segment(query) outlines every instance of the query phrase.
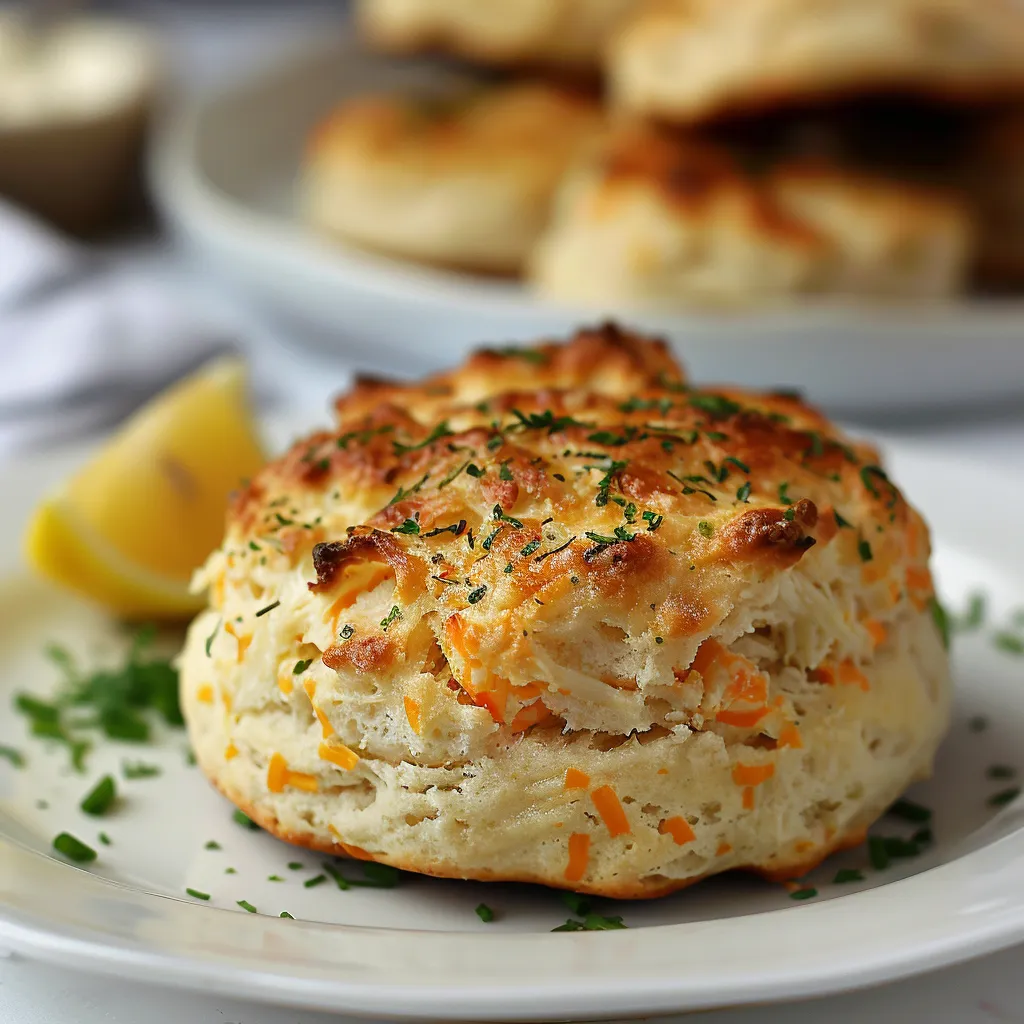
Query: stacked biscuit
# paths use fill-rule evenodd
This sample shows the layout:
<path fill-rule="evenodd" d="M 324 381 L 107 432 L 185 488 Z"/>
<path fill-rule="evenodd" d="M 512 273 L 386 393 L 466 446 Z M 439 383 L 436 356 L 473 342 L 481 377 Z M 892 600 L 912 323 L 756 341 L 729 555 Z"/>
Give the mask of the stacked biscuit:
<path fill-rule="evenodd" d="M 674 309 L 776 300 L 798 295 L 930 299 L 981 289 L 1024 287 L 1024 4 L 1012 0 L 513 0 L 361 0 L 359 22 L 368 41 L 391 52 L 438 50 L 504 71 L 470 94 L 443 98 L 380 96 L 347 101 L 318 128 L 309 146 L 303 182 L 303 214 L 315 227 L 358 245 L 414 260 L 481 272 L 522 274 L 545 296 L 573 304 Z"/>

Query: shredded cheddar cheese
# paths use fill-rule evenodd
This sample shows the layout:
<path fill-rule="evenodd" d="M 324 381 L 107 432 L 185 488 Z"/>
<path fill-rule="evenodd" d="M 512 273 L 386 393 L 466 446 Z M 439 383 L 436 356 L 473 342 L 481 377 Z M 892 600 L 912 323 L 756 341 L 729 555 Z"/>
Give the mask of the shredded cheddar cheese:
<path fill-rule="evenodd" d="M 278 678 L 278 686 L 281 693 L 285 696 L 290 696 L 294 688 L 293 680 L 291 674 L 286 674 L 282 673 Z"/>
<path fill-rule="evenodd" d="M 659 824 L 659 834 L 670 835 L 677 845 L 684 845 L 695 840 L 696 836 L 692 828 L 685 818 L 679 816 L 661 820 Z"/>
<path fill-rule="evenodd" d="M 590 781 L 590 777 L 587 773 L 575 768 L 571 767 L 566 770 L 564 784 L 564 789 L 586 789 L 589 785 Z"/>
<path fill-rule="evenodd" d="M 723 856 L 731 852 L 733 848 L 729 843 L 722 841 L 716 849 L 716 856 Z"/>
<path fill-rule="evenodd" d="M 238 755 L 238 750 L 234 743 L 229 743 L 226 748 L 224 754 L 225 760 L 230 760 Z"/>
<path fill-rule="evenodd" d="M 214 697 L 214 693 L 212 685 L 207 683 L 208 684 L 203 684 L 196 690 L 196 699 L 201 702 L 209 704 L 213 703 Z"/>
<path fill-rule="evenodd" d="M 572 833 L 568 841 L 568 863 L 564 875 L 565 879 L 570 882 L 580 882 L 586 873 L 589 858 L 590 840 L 589 835 L 580 833 Z"/>
<path fill-rule="evenodd" d="M 888 631 L 885 625 L 877 619 L 868 619 L 863 623 L 870 636 L 875 647 L 881 646 L 886 640 L 888 635 Z"/>
<path fill-rule="evenodd" d="M 746 765 L 738 763 L 733 767 L 732 778 L 736 785 L 755 787 L 762 784 L 774 775 L 775 767 L 772 763 L 757 765 Z"/>
<path fill-rule="evenodd" d="M 626 835 L 631 833 L 630 825 L 617 795 L 610 785 L 605 785 L 593 791 L 591 797 L 594 805 L 613 838 L 622 835 Z"/>
<path fill-rule="evenodd" d="M 404 696 L 404 705 L 407 718 L 411 728 L 416 735 L 420 735 L 422 727 L 421 716 L 421 707 L 420 702 L 409 696 Z"/>
<path fill-rule="evenodd" d="M 803 744 L 799 729 L 794 723 L 787 723 L 780 732 L 777 741 L 777 748 L 792 748 L 797 749 L 802 748 Z"/>
<path fill-rule="evenodd" d="M 358 755 L 346 746 L 342 745 L 329 745 L 325 743 L 320 743 L 318 750 L 319 757 L 330 762 L 347 771 L 352 770 L 360 760 Z"/>
<path fill-rule="evenodd" d="M 276 751 L 272 756 L 268 766 L 267 781 L 268 788 L 271 792 L 280 793 L 287 786 L 310 792 L 318 792 L 318 783 L 315 776 L 290 770 L 283 756 Z"/>
<path fill-rule="evenodd" d="M 319 706 L 314 706 L 313 710 L 321 726 L 322 732 L 322 737 L 326 739 L 330 738 L 335 732 L 334 728 L 323 711 Z"/>
<path fill-rule="evenodd" d="M 237 647 L 237 662 L 240 663 L 243 661 L 245 654 L 252 642 L 253 638 L 251 634 L 241 635 L 237 632 L 233 623 L 229 622 L 224 622 L 224 631 L 236 639 Z"/>

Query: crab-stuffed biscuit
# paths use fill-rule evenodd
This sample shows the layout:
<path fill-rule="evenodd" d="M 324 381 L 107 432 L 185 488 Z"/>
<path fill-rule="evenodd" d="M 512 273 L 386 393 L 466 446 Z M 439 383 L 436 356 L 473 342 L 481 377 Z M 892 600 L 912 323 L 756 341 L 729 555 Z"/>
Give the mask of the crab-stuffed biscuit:
<path fill-rule="evenodd" d="M 664 345 L 607 326 L 536 348 L 480 352 L 459 369 L 414 385 L 363 382 L 337 402 L 337 424 L 304 440 L 258 474 L 233 503 L 224 542 L 202 571 L 211 605 L 192 625 L 181 665 L 183 704 L 199 765 L 217 787 L 265 829 L 292 843 L 444 877 L 529 881 L 618 897 L 656 897 L 723 870 L 742 868 L 781 878 L 798 877 L 834 850 L 853 844 L 909 783 L 927 775 L 948 720 L 950 683 L 930 572 L 928 530 L 869 447 L 852 442 L 799 399 L 690 385 Z"/>

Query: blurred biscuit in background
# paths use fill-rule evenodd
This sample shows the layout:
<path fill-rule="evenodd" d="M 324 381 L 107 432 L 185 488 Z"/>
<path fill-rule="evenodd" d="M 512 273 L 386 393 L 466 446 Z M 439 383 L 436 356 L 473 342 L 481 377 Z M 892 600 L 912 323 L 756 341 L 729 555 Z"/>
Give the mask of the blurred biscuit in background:
<path fill-rule="evenodd" d="M 614 100 L 636 113 L 689 124 L 725 115 L 875 92 L 906 92 L 948 101 L 971 101 L 1024 92 L 1024 5 L 1017 0 L 660 0 L 630 21 L 610 43 L 607 67 Z"/>
<path fill-rule="evenodd" d="M 320 230 L 360 245 L 416 260 L 473 270 L 500 273 L 517 272 L 546 224 L 552 198 L 568 164 L 599 132 L 604 121 L 599 103 L 588 95 L 540 83 L 527 82 L 485 88 L 452 101 L 380 96 L 346 101 L 318 128 L 310 142 L 303 172 L 301 203 L 305 219 Z"/>
<path fill-rule="evenodd" d="M 440 50 L 487 64 L 544 64 L 596 70 L 607 36 L 640 5 L 640 0 L 472 0 L 360 0 L 358 10 L 359 22 L 368 38 L 379 46 L 396 51 Z"/>
<path fill-rule="evenodd" d="M 562 187 L 551 224 L 532 256 L 530 273 L 537 288 L 549 298 L 573 303 L 682 309 L 692 305 L 733 306 L 786 296 L 845 295 L 924 299 L 950 295 L 962 289 L 972 257 L 972 229 L 967 203 L 951 193 L 850 168 L 822 156 L 779 158 L 650 125 L 622 124 L 610 135 L 601 151 L 577 166 Z"/>

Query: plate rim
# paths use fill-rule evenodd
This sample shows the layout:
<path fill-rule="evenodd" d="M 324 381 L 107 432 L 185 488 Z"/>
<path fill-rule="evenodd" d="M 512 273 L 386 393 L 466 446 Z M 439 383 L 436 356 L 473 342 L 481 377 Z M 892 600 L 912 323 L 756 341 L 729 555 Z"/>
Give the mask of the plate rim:
<path fill-rule="evenodd" d="M 990 843 L 913 876 L 826 901 L 740 916 L 614 932 L 564 934 L 494 933 L 485 940 L 495 951 L 468 984 L 459 965 L 479 958 L 481 935 L 478 931 L 432 932 L 282 920 L 202 906 L 98 876 L 0 837 L 0 945 L 33 958 L 113 976 L 131 975 L 148 982 L 289 1005 L 403 1019 L 504 1020 L 591 1019 L 668 1013 L 834 993 L 905 977 L 1000 949 L 1024 938 L 1024 801 L 1004 808 L 965 844 L 998 832 Z M 128 940 L 103 922 L 62 922 L 27 897 L 43 892 L 55 900 L 70 888 L 84 905 L 109 906 L 111 898 L 170 932 L 170 939 Z M 887 441 L 887 464 L 898 464 L 897 475 L 937 491 L 945 474 L 959 465 L 978 471 L 974 463 Z M 50 466 L 92 447 L 78 446 L 0 465 L 0 479 L 30 473 L 38 481 Z M 290 950 L 293 964 L 322 946 L 329 946 L 336 958 L 295 974 L 281 969 L 282 952 Z M 991 563 L 1000 546 L 995 533 L 972 537 L 970 550 Z M 704 969 L 677 970 L 682 953 L 705 958 Z M 532 986 L 508 977 L 507 964 L 528 972 Z M 858 929 L 865 945 L 850 956 L 850 932 Z M 967 521 L 970 510 L 952 508 L 949 516 Z M 1008 485 L 1024 504 L 1024 483 Z M 215 940 L 220 953 L 212 956 L 201 944 Z M 438 968 L 455 963 L 447 980 Z M 289 432 L 298 421 L 282 417 Z M 828 927 L 839 918 L 847 930 Z M 444 944 L 428 941 L 443 933 Z"/>

